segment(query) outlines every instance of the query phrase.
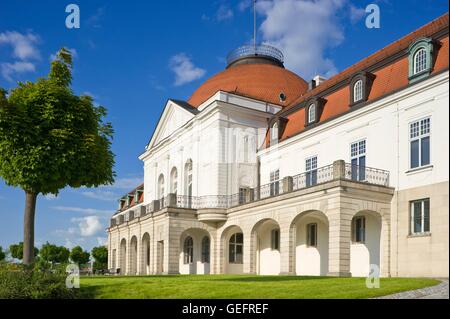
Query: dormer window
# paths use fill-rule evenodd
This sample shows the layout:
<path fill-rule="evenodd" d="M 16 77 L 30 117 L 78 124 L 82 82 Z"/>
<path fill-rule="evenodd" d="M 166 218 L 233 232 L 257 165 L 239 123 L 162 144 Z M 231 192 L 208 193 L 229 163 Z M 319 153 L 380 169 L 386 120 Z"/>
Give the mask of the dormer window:
<path fill-rule="evenodd" d="M 308 100 L 305 105 L 305 126 L 309 126 L 318 123 L 322 112 L 325 101 L 323 98 L 317 97 L 315 97 Z"/>
<path fill-rule="evenodd" d="M 316 120 L 316 105 L 314 104 L 310 104 L 308 108 L 308 124 L 313 124 Z"/>
<path fill-rule="evenodd" d="M 357 80 L 353 87 L 353 102 L 355 103 L 361 101 L 363 98 L 363 81 L 361 80 Z"/>
<path fill-rule="evenodd" d="M 370 92 L 375 76 L 368 72 L 363 72 L 356 74 L 353 78 L 350 83 L 350 106 L 353 106 L 359 103 L 366 102 L 369 97 Z"/>
<path fill-rule="evenodd" d="M 409 48 L 409 77 L 410 83 L 414 82 L 427 77 L 431 73 L 433 66 L 433 57 L 435 44 L 432 39 L 426 38 L 420 38 L 412 44 Z"/>

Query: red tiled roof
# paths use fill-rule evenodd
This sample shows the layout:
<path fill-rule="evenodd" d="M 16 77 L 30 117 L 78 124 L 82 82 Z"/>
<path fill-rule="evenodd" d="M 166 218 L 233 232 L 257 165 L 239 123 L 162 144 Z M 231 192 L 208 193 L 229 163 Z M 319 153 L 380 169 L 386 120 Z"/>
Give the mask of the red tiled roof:
<path fill-rule="evenodd" d="M 407 49 L 411 43 L 421 37 L 429 37 L 442 30 L 448 28 L 449 24 L 449 16 L 448 13 L 371 55 L 367 58 L 353 65 L 335 76 L 324 82 L 314 89 L 301 96 L 294 101 L 280 112 L 280 116 L 285 115 L 288 120 L 280 140 L 286 139 L 303 131 L 305 128 L 304 107 L 296 110 L 289 111 L 301 103 L 312 97 L 320 95 L 324 91 L 347 81 L 356 74 L 398 53 Z M 406 87 L 409 83 L 408 76 L 408 57 L 404 56 L 372 72 L 376 76 L 372 86 L 368 101 L 374 100 L 402 88 Z M 322 96 L 326 101 L 320 120 L 321 123 L 326 120 L 337 116 L 349 110 L 350 98 L 350 90 L 348 85 L 343 85 L 327 95 Z M 447 34 L 445 38 L 439 39 L 440 45 L 433 68 L 432 75 L 449 68 L 449 39 Z"/>
<path fill-rule="evenodd" d="M 243 64 L 231 67 L 211 77 L 196 90 L 188 101 L 192 106 L 197 107 L 219 91 L 223 91 L 264 101 L 282 106 L 287 106 L 307 91 L 308 85 L 306 81 L 294 73 L 281 67 L 268 64 Z M 279 95 L 282 91 L 286 96 L 286 101 L 281 104 Z"/>

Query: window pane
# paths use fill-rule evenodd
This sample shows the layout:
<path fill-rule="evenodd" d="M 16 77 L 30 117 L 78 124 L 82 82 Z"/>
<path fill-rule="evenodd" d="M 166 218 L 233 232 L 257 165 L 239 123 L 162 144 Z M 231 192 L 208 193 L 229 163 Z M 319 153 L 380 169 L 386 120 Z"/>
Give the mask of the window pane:
<path fill-rule="evenodd" d="M 241 233 L 237 233 L 236 236 L 236 243 L 238 243 L 242 244 L 243 242 L 243 234 Z"/>
<path fill-rule="evenodd" d="M 365 172 L 366 158 L 365 156 L 361 156 L 359 159 L 359 181 L 364 181 L 366 179 L 365 176 Z"/>
<path fill-rule="evenodd" d="M 410 153 L 411 168 L 414 168 L 419 167 L 419 141 L 417 140 L 411 142 L 411 155 Z"/>
<path fill-rule="evenodd" d="M 357 169 L 357 165 L 358 161 L 357 158 L 355 158 L 351 160 L 351 179 L 353 180 L 357 180 L 357 174 L 358 176 Z"/>
<path fill-rule="evenodd" d="M 430 137 L 426 137 L 421 139 L 421 164 L 422 166 L 430 164 Z"/>
<path fill-rule="evenodd" d="M 424 203 L 424 232 L 429 232 L 430 230 L 430 202 L 429 200 L 425 200 Z"/>
<path fill-rule="evenodd" d="M 312 185 L 316 185 L 317 183 L 317 170 L 315 170 L 311 172 L 312 178 L 311 180 L 312 184 Z"/>
<path fill-rule="evenodd" d="M 229 261 L 230 263 L 234 263 L 235 261 L 235 245 L 231 243 L 230 242 L 229 249 Z"/>
<path fill-rule="evenodd" d="M 421 215 L 422 203 L 420 202 L 415 202 L 413 205 L 413 222 L 414 226 L 413 231 L 414 233 L 418 233 L 422 232 L 422 219 Z"/>

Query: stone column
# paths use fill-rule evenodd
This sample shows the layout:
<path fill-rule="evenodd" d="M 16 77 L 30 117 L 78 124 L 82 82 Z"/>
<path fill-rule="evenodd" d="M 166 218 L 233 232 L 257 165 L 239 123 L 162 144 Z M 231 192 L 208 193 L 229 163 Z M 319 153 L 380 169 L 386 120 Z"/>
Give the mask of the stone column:
<path fill-rule="evenodd" d="M 336 180 L 345 179 L 345 161 L 343 160 L 338 160 L 333 162 L 333 179 Z"/>
<path fill-rule="evenodd" d="M 244 245 L 243 250 L 243 273 L 248 274 L 256 274 L 256 270 L 252 269 L 251 260 L 255 258 L 254 257 L 256 247 L 252 247 L 257 245 L 254 243 L 256 245 L 252 245 L 252 240 L 251 231 L 247 230 L 243 230 L 244 239 L 243 242 Z M 257 239 L 252 239 L 255 240 Z"/>
<path fill-rule="evenodd" d="M 282 179 L 282 193 L 286 193 L 294 191 L 293 190 L 293 177 L 289 176 L 287 176 Z"/>
<path fill-rule="evenodd" d="M 168 225 L 166 238 L 164 242 L 165 243 L 164 266 L 164 273 L 169 274 L 179 274 L 179 267 L 180 245 L 180 239 L 181 233 L 176 230 L 177 225 L 172 225 L 170 219 L 167 224 Z"/>
<path fill-rule="evenodd" d="M 390 269 L 391 261 L 391 253 L 390 249 L 391 245 L 390 234 L 391 227 L 390 222 L 390 212 L 387 208 L 382 212 L 381 221 L 381 233 L 382 245 L 381 243 L 382 254 L 381 258 L 382 258 L 380 265 L 381 266 L 380 273 L 380 277 L 391 277 L 391 267 Z"/>
<path fill-rule="evenodd" d="M 294 225 L 291 230 L 289 223 L 285 225 L 280 225 L 280 275 L 295 275 L 294 263 L 295 257 L 295 234 L 296 228 Z"/>
<path fill-rule="evenodd" d="M 350 269 L 350 255 L 351 233 L 351 228 L 352 212 L 343 208 L 338 205 L 338 207 L 333 208 L 328 211 L 329 227 L 329 266 L 328 275 L 331 276 L 347 277 L 351 276 Z"/>

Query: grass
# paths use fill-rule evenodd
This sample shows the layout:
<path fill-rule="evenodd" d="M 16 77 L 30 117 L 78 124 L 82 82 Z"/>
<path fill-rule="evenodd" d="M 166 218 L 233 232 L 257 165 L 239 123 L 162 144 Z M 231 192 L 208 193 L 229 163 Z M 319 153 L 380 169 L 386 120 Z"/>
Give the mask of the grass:
<path fill-rule="evenodd" d="M 164 299 L 275 299 L 348 298 L 368 298 L 386 295 L 403 291 L 422 288 L 438 284 L 438 280 L 421 278 L 380 278 L 380 288 L 367 289 L 364 278 L 303 277 L 299 276 L 260 276 L 238 275 L 202 275 L 180 276 L 100 277 L 81 277 L 81 290 L 86 298 L 115 299 L 141 299 L 145 298 Z"/>

